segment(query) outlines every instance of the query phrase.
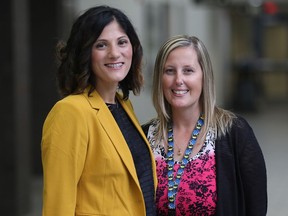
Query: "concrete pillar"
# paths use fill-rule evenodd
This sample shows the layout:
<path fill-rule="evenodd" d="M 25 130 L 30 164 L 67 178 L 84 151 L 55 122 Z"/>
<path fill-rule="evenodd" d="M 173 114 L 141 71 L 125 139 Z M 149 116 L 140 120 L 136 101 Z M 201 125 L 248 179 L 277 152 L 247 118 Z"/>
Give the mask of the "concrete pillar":
<path fill-rule="evenodd" d="M 30 166 L 29 162 L 30 142 L 30 113 L 29 70 L 29 36 L 27 1 L 25 0 L 16 0 L 12 1 L 3 1 L 0 8 L 1 16 L 5 16 L 0 21 L 2 30 L 0 35 L 1 47 L 1 64 L 0 69 L 1 73 L 0 77 L 0 90 L 2 94 L 1 105 L 1 126 L 0 130 L 2 136 L 0 156 L 1 175 L 0 180 L 1 187 L 0 191 L 1 197 L 0 207 L 2 215 L 11 215 L 15 216 L 22 215 L 28 212 L 30 207 Z"/>

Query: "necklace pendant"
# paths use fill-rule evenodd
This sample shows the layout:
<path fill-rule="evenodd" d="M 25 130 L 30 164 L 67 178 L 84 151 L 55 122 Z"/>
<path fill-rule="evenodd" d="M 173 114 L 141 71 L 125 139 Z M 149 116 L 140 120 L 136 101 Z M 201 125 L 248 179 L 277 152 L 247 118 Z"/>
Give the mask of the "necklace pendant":
<path fill-rule="evenodd" d="M 177 153 L 178 156 L 181 156 L 182 154 L 181 150 L 179 149 Z"/>

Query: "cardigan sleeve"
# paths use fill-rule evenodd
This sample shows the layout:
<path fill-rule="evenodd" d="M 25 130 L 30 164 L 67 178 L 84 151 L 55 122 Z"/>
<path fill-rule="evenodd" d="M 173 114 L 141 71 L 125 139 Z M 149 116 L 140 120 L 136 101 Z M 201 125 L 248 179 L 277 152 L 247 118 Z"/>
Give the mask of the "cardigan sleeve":
<path fill-rule="evenodd" d="M 236 156 L 238 160 L 239 164 L 239 176 L 241 180 L 244 196 L 245 212 L 245 216 L 262 216 L 266 215 L 267 211 L 267 181 L 266 168 L 264 158 L 262 151 L 253 131 L 253 130 L 245 119 L 239 116 L 236 120 L 232 129 L 232 133 L 234 137 L 234 142 L 236 149 L 237 154 Z"/>
<path fill-rule="evenodd" d="M 252 129 L 246 120 L 239 115 L 233 122 L 232 128 L 223 136 L 217 139 L 215 144 L 216 150 L 216 165 L 217 187 L 217 216 L 237 215 L 238 216 L 265 216 L 267 213 L 267 180 L 265 163 L 262 151 Z"/>
<path fill-rule="evenodd" d="M 51 110 L 46 119 L 43 127 L 42 142 L 41 146 L 42 156 L 44 188 L 43 195 L 43 216 L 75 216 L 77 185 L 84 166 L 88 139 L 88 135 L 87 124 L 78 103 L 78 105 L 65 101 L 60 101 Z"/>

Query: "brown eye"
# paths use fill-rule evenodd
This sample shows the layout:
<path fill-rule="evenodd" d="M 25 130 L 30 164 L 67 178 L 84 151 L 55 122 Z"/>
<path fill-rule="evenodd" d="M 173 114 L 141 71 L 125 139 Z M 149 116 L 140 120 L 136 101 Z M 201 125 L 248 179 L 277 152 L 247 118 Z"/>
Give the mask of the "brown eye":
<path fill-rule="evenodd" d="M 120 46 L 124 46 L 130 42 L 126 39 L 122 39 L 121 40 L 120 39 L 118 43 Z"/>
<path fill-rule="evenodd" d="M 107 45 L 105 43 L 99 42 L 101 43 L 97 43 L 95 44 L 95 48 L 100 49 L 104 49 Z"/>

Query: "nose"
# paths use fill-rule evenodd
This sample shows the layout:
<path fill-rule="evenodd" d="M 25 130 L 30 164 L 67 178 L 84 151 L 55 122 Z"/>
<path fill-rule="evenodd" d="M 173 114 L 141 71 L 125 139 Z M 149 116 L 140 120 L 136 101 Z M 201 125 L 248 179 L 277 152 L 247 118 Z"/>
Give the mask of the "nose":
<path fill-rule="evenodd" d="M 111 45 L 109 51 L 109 57 L 112 58 L 118 58 L 120 56 L 120 52 L 119 47 L 115 45 Z"/>
<path fill-rule="evenodd" d="M 178 86 L 182 86 L 184 84 L 182 75 L 180 74 L 182 73 L 177 73 L 175 79 L 176 85 Z"/>

